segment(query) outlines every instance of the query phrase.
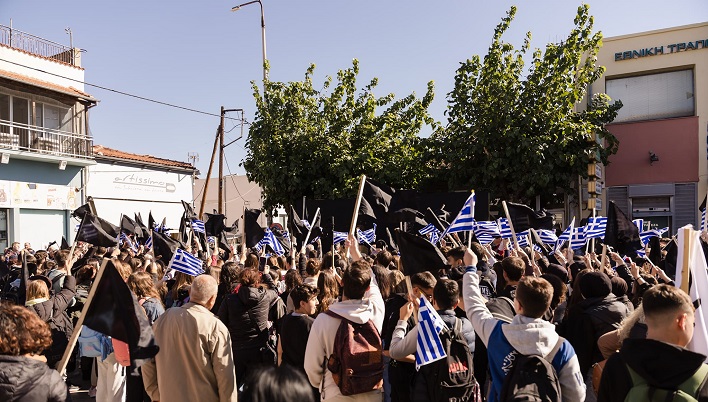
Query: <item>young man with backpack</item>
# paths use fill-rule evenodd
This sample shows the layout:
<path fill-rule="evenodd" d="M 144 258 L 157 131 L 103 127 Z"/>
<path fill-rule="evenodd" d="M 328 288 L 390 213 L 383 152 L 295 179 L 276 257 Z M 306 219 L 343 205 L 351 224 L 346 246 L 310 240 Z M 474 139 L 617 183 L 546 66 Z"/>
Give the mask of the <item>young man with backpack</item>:
<path fill-rule="evenodd" d="M 473 373 L 472 355 L 474 351 L 475 334 L 471 324 L 466 318 L 456 318 L 454 310 L 459 301 L 459 288 L 457 282 L 452 280 L 440 279 L 434 287 L 432 304 L 447 327 L 440 335 L 441 341 L 446 352 L 448 358 L 438 360 L 421 367 L 415 376 L 415 380 L 411 396 L 411 402 L 440 402 L 438 401 L 474 402 L 478 401 L 478 386 Z M 389 352 L 392 359 L 401 359 L 416 353 L 419 327 L 415 325 L 410 332 L 406 333 L 407 320 L 414 313 L 414 303 L 410 302 L 400 308 L 400 318 L 393 333 Z"/>
<path fill-rule="evenodd" d="M 550 305 L 553 294 L 552 284 L 543 279 L 532 277 L 523 277 L 516 287 L 514 305 L 516 314 L 510 323 L 506 323 L 494 317 L 486 306 L 479 289 L 479 278 L 476 272 L 477 257 L 469 250 L 465 255 L 464 260 L 466 271 L 463 281 L 463 295 L 466 312 L 477 334 L 487 346 L 491 381 L 488 402 L 506 401 L 523 395 L 527 398 L 517 400 L 540 400 L 576 402 L 584 400 L 586 389 L 575 352 L 569 342 L 558 336 L 553 325 L 542 318 Z"/>
<path fill-rule="evenodd" d="M 598 402 L 631 401 L 708 401 L 708 367 L 704 362 L 707 356 L 684 349 L 693 336 L 695 321 L 693 304 L 689 296 L 678 288 L 661 283 L 644 292 L 642 304 L 646 323 L 648 330 L 646 339 L 625 339 L 619 352 L 612 355 L 605 364 L 598 392 Z"/>
<path fill-rule="evenodd" d="M 380 402 L 382 398 L 383 374 L 383 363 L 382 344 L 380 334 L 383 325 L 384 313 L 384 302 L 369 263 L 362 260 L 357 247 L 358 242 L 351 236 L 346 242 L 354 261 L 349 268 L 344 271 L 342 277 L 343 284 L 342 301 L 332 304 L 327 312 L 319 315 L 312 325 L 305 353 L 304 367 L 311 385 L 320 389 L 322 401 L 347 401 Z"/>

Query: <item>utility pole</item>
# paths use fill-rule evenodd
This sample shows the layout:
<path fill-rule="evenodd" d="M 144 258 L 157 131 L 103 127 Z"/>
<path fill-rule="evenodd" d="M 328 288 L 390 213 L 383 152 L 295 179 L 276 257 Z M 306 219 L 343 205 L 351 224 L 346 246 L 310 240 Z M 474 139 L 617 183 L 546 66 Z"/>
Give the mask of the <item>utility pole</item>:
<path fill-rule="evenodd" d="M 216 134 L 214 144 L 213 150 L 203 190 L 202 191 L 202 199 L 200 204 L 199 215 L 199 219 L 203 219 L 203 216 L 209 183 L 212 171 L 220 136 L 220 127 L 219 127 Z"/>
<path fill-rule="evenodd" d="M 219 131 L 219 141 L 220 145 L 219 154 L 219 165 L 218 200 L 218 204 L 217 213 L 222 215 L 223 197 L 223 174 L 224 152 L 224 122 L 225 110 L 223 106 L 221 106 L 220 120 Z"/>

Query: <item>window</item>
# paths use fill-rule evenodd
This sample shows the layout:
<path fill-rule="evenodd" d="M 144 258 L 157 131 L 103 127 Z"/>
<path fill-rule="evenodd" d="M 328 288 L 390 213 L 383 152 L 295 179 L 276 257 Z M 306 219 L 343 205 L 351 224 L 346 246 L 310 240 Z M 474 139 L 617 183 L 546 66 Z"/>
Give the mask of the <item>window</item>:
<path fill-rule="evenodd" d="M 622 100 L 623 106 L 619 111 L 615 122 L 625 122 L 689 116 L 695 115 L 695 102 L 693 70 L 682 70 L 670 72 L 615 79 L 607 79 L 606 84 L 606 93 L 614 100 Z"/>

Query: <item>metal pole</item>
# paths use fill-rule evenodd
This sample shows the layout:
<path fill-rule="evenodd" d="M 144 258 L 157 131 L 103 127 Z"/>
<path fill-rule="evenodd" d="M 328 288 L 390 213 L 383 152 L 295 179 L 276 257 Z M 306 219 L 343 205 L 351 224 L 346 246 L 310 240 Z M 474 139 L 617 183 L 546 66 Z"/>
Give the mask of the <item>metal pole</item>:
<path fill-rule="evenodd" d="M 209 183 L 218 146 L 219 142 L 220 134 L 220 128 L 219 128 L 215 137 L 213 150 L 205 182 L 204 187 L 202 191 L 202 199 L 200 205 L 199 213 L 199 217 L 201 220 L 203 216 Z"/>
<path fill-rule="evenodd" d="M 224 108 L 225 107 L 221 106 L 219 133 L 219 170 L 218 193 L 218 214 L 222 214 L 223 198 L 223 175 L 224 153 L 224 119 L 225 113 Z"/>
<path fill-rule="evenodd" d="M 262 2 L 259 0 L 258 2 L 260 6 L 261 11 L 262 45 L 263 72 L 264 88 L 265 93 L 265 82 L 268 78 L 268 75 L 266 65 L 267 56 L 266 53 L 266 30 L 264 14 L 264 10 Z"/>

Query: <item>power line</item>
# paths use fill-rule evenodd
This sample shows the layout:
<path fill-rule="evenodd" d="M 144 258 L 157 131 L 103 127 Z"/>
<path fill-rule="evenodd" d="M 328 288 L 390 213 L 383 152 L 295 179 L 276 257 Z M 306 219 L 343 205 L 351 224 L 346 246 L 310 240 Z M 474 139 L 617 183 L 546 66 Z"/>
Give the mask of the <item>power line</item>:
<path fill-rule="evenodd" d="M 190 108 L 169 103 L 137 95 L 132 94 L 118 90 L 113 89 L 99 85 L 90 83 L 43 70 L 41 69 L 25 65 L 4 59 L 0 59 L 1 61 L 40 72 L 86 85 L 111 92 L 138 99 L 170 107 L 192 112 L 217 117 L 221 117 L 220 114 L 212 113 Z M 239 119 L 228 117 L 224 118 L 238 121 Z"/>

